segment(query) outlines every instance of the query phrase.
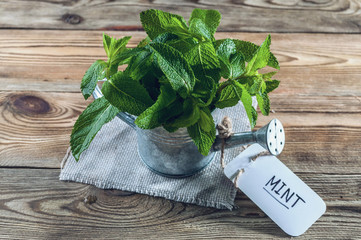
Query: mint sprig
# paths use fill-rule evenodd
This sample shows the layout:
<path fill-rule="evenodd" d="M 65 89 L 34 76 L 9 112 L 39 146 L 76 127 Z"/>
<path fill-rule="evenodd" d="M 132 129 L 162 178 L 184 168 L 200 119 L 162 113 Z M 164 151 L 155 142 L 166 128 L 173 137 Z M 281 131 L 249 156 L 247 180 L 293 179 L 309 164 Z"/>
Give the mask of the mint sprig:
<path fill-rule="evenodd" d="M 266 40 L 259 46 L 253 43 L 236 39 L 225 39 L 215 40 L 214 35 L 220 23 L 221 14 L 215 10 L 194 9 L 188 23 L 181 16 L 155 9 L 151 9 L 141 13 L 140 18 L 142 25 L 148 36 L 132 49 L 126 47 L 130 37 L 116 39 L 104 34 L 102 43 L 108 60 L 98 60 L 86 71 L 81 84 L 81 89 L 85 99 L 91 95 L 99 80 L 106 79 L 102 88 L 103 97 L 94 101 L 79 117 L 74 127 L 71 137 L 71 145 L 74 157 L 78 160 L 80 155 L 89 145 L 91 141 L 102 126 L 116 116 L 116 112 L 123 111 L 137 116 L 135 123 L 139 128 L 146 129 L 162 127 L 171 132 L 175 131 L 180 128 L 187 128 L 189 134 L 202 155 L 207 155 L 215 139 L 216 133 L 215 124 L 211 113 L 216 108 L 224 108 L 234 106 L 241 102 L 245 109 L 252 128 L 256 125 L 257 112 L 252 105 L 252 96 L 256 97 L 262 115 L 268 115 L 270 110 L 270 103 L 268 94 L 279 86 L 279 81 L 272 79 L 276 72 L 259 73 L 259 70 L 267 66 L 279 69 L 279 64 L 276 58 L 270 51 L 271 37 L 267 36 Z M 124 71 L 119 71 L 118 67 L 124 64 L 129 64 Z"/>

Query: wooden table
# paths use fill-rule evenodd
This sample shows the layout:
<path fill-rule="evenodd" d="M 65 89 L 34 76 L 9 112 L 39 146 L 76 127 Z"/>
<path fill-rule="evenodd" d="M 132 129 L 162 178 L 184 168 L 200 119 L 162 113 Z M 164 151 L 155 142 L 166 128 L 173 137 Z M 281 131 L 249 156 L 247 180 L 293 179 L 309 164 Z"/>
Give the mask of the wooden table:
<path fill-rule="evenodd" d="M 141 10 L 157 8 L 188 16 L 194 7 L 219 9 L 224 16 L 216 38 L 230 37 L 253 41 L 259 44 L 264 40 L 268 31 L 272 33 L 272 50 L 280 61 L 281 69 L 277 76 L 282 85 L 271 95 L 273 113 L 266 117 L 260 116 L 257 126 L 262 126 L 275 116 L 282 121 L 286 130 L 287 145 L 279 158 L 323 198 L 327 205 L 327 212 L 300 239 L 361 239 L 361 149 L 361 19 L 359 14 L 360 2 L 354 1 L 227 1 L 179 1 L 172 3 L 168 1 L 60 1 L 51 0 L 47 1 L 0 1 L 0 226 L 0 238 L 9 239 L 109 239 L 152 238 L 156 239 L 237 238 L 253 239 L 274 238 L 290 238 L 243 194 L 239 193 L 236 198 L 237 209 L 232 211 L 201 207 L 138 194 L 113 190 L 103 190 L 84 184 L 58 181 L 59 166 L 68 146 L 70 132 L 77 117 L 90 101 L 83 101 L 79 88 L 82 75 L 94 60 L 105 58 L 101 39 L 102 31 L 118 38 L 129 34 L 133 37 L 129 46 L 135 46 L 145 35 L 141 28 L 138 15 Z M 97 196 L 96 202 L 92 204 L 84 203 L 84 196 Z"/>

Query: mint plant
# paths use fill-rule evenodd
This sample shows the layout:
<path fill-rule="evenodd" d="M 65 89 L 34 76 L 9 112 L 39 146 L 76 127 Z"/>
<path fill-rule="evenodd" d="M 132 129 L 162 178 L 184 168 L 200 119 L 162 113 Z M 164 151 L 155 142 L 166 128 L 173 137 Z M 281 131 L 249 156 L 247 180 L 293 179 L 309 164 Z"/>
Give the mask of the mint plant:
<path fill-rule="evenodd" d="M 74 126 L 70 142 L 73 155 L 77 161 L 82 152 L 87 149 L 92 140 L 103 125 L 111 120 L 121 111 L 137 116 L 135 123 L 139 128 L 148 129 L 163 127 L 169 132 L 173 132 L 180 128 L 187 128 L 188 132 L 198 149 L 203 155 L 207 155 L 216 137 L 216 130 L 214 121 L 211 114 L 215 108 L 223 108 L 235 106 L 239 101 L 243 103 L 252 128 L 256 125 L 257 113 L 252 106 L 252 96 L 256 96 L 262 115 L 268 115 L 270 110 L 269 93 L 278 87 L 280 81 L 271 79 L 276 72 L 262 74 L 257 71 L 267 65 L 278 70 L 280 65 L 274 55 L 270 52 L 271 36 L 268 36 L 261 46 L 245 41 L 234 39 L 224 39 L 216 40 L 214 36 L 221 19 L 220 13 L 215 10 L 194 9 L 188 23 L 181 16 L 158 10 L 152 9 L 140 13 L 140 18 L 142 25 L 148 36 L 140 42 L 136 48 L 131 49 L 126 46 L 131 37 L 116 39 L 103 34 L 103 44 L 108 60 L 96 60 L 86 72 L 82 80 L 81 89 L 83 95 L 86 100 L 93 92 L 99 80 L 106 79 L 101 89 L 103 96 L 90 104 L 79 117 Z M 118 71 L 118 66 L 127 64 L 125 71 Z M 226 81 L 220 81 L 222 77 Z"/>

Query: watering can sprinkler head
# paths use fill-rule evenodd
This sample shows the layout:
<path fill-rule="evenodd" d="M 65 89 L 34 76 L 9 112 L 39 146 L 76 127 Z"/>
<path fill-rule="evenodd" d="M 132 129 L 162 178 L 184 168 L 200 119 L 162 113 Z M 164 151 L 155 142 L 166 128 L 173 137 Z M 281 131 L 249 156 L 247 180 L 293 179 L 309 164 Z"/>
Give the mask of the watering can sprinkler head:
<path fill-rule="evenodd" d="M 264 148 L 269 151 L 273 155 L 279 155 L 282 151 L 284 147 L 285 143 L 285 136 L 284 129 L 281 122 L 277 119 L 273 119 L 266 125 L 259 129 L 260 130 L 255 131 L 236 133 L 232 136 L 226 139 L 224 139 L 225 143 L 225 148 L 229 148 L 256 143 L 260 144 Z M 222 143 L 223 139 L 217 136 L 212 148 L 213 151 L 217 151 L 221 150 Z"/>

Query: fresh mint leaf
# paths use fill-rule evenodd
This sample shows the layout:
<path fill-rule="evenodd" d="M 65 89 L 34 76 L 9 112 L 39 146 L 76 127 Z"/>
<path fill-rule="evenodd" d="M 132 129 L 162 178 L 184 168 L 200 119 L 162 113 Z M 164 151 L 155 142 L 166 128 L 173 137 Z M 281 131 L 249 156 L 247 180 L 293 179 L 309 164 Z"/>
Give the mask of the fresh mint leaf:
<path fill-rule="evenodd" d="M 159 86 L 160 86 L 157 75 L 163 75 L 160 69 L 156 66 L 154 53 L 153 53 L 148 50 L 144 49 L 144 50 L 140 52 L 136 55 L 132 57 L 125 71 L 125 73 L 133 79 L 139 82 L 147 91 L 153 100 L 157 100 L 159 93 Z"/>
<path fill-rule="evenodd" d="M 189 38 L 183 38 L 171 40 L 167 42 L 168 45 L 176 49 L 182 53 L 183 54 L 185 54 L 197 44 L 198 44 L 198 42 L 195 38 L 191 37 L 187 37 Z"/>
<path fill-rule="evenodd" d="M 158 127 L 170 118 L 175 115 L 179 114 L 182 110 L 182 106 L 180 102 L 177 98 L 176 92 L 168 85 L 163 85 L 161 88 L 161 92 L 156 102 L 152 106 L 147 109 L 141 114 L 138 116 L 135 122 L 137 126 L 143 129 L 152 129 Z"/>
<path fill-rule="evenodd" d="M 116 107 L 113 106 L 103 97 L 97 99 L 88 106 L 82 113 L 78 118 L 72 130 L 70 143 L 73 156 L 78 161 L 81 154 L 84 151 L 88 148 L 91 142 L 103 125 L 111 120 L 116 116 L 119 111 Z"/>
<path fill-rule="evenodd" d="M 262 78 L 260 77 L 254 76 L 253 79 L 253 83 L 249 88 L 249 90 L 248 90 L 251 95 L 254 95 L 258 93 L 263 93 L 266 89 L 266 85 Z"/>
<path fill-rule="evenodd" d="M 257 101 L 261 111 L 263 115 L 267 116 L 268 114 L 269 116 L 270 106 L 270 102 L 268 96 L 266 92 L 262 93 L 256 94 Z"/>
<path fill-rule="evenodd" d="M 126 45 L 129 41 L 131 37 L 129 36 L 124 37 L 118 40 L 107 35 L 103 33 L 103 45 L 105 50 L 108 57 L 106 73 L 106 77 L 109 78 L 117 72 L 119 64 L 127 63 L 126 62 L 127 58 L 122 57 L 124 56 L 118 56 L 129 50 L 126 47 Z"/>
<path fill-rule="evenodd" d="M 245 71 L 245 62 L 243 54 L 240 52 L 238 52 L 232 55 L 231 56 L 229 64 L 230 64 L 230 73 L 229 78 L 231 79 L 235 79 L 241 76 Z"/>
<path fill-rule="evenodd" d="M 120 53 L 126 49 L 126 45 L 129 41 L 132 38 L 129 36 L 127 36 L 117 40 L 116 38 L 113 38 L 105 34 L 103 34 L 103 45 L 105 50 L 108 57 L 108 59 L 112 60 L 114 56 L 118 55 Z"/>
<path fill-rule="evenodd" d="M 248 62 L 250 62 L 256 52 L 259 48 L 259 46 L 251 42 L 234 39 L 233 40 L 236 45 L 237 51 L 239 51 L 243 53 L 245 57 L 245 61 Z M 278 61 L 275 56 L 274 56 L 271 52 L 268 60 L 267 65 L 276 69 L 280 69 L 280 67 Z"/>
<path fill-rule="evenodd" d="M 148 35 L 152 40 L 162 33 L 170 32 L 176 34 L 185 35 L 188 31 L 188 27 L 183 17 L 173 14 L 159 10 L 154 9 L 150 9 L 140 13 L 140 17 L 142 25 L 144 29 Z"/>
<path fill-rule="evenodd" d="M 216 92 L 216 85 L 220 79 L 220 65 L 214 48 L 212 42 L 203 42 L 196 45 L 185 54 L 185 58 L 191 66 L 194 73 L 195 73 L 196 81 L 192 95 L 193 96 L 198 98 L 201 106 L 208 106 L 211 102 Z"/>
<path fill-rule="evenodd" d="M 191 100 L 193 99 L 186 99 L 183 104 L 183 113 L 172 121 L 166 125 L 177 129 L 179 128 L 186 127 L 196 124 L 200 117 L 200 110 L 198 106 Z"/>
<path fill-rule="evenodd" d="M 216 94 L 217 89 L 217 85 L 214 80 L 211 77 L 207 76 L 202 79 L 203 80 L 196 79 L 196 83 L 195 84 L 194 89 L 191 95 L 195 98 L 197 99 L 197 105 L 201 107 L 205 107 L 209 106 L 212 102 Z"/>
<path fill-rule="evenodd" d="M 133 115 L 139 115 L 145 110 L 153 104 L 153 101 L 143 86 L 142 86 L 136 81 L 132 79 L 123 72 L 119 72 L 114 75 L 107 81 L 103 84 L 102 88 L 102 92 L 104 96 L 113 106 L 117 107 L 120 111 L 127 112 Z"/>
<path fill-rule="evenodd" d="M 180 38 L 176 35 L 171 33 L 165 32 L 167 33 L 163 33 L 159 35 L 155 38 L 153 39 L 153 43 L 166 43 L 170 41 L 179 40 Z"/>
<path fill-rule="evenodd" d="M 268 60 L 270 56 L 270 51 L 271 37 L 269 34 L 266 39 L 258 49 L 252 58 L 249 62 L 246 68 L 246 74 L 250 74 L 254 73 L 259 69 L 263 68 L 263 67 L 267 66 Z"/>
<path fill-rule="evenodd" d="M 81 90 L 83 95 L 85 99 L 88 99 L 92 94 L 97 84 L 98 80 L 101 80 L 105 78 L 105 73 L 107 66 L 106 62 L 105 62 L 101 60 L 96 60 L 86 72 L 84 76 L 83 77 L 81 84 Z"/>
<path fill-rule="evenodd" d="M 197 147 L 199 151 L 202 155 L 207 156 L 213 144 L 216 137 L 216 131 L 212 116 L 211 117 L 210 112 L 203 112 L 201 116 L 202 116 L 197 123 L 189 127 L 187 127 L 187 130 L 190 136 Z M 212 127 L 208 126 L 212 120 L 213 124 L 213 126 Z M 203 129 L 210 129 L 210 131 L 206 131 Z M 207 124 L 207 126 L 206 126 L 202 124 Z"/>
<path fill-rule="evenodd" d="M 153 62 L 154 54 L 149 51 L 145 50 L 140 52 L 131 59 L 125 71 L 126 74 L 130 76 L 133 80 L 139 81 L 151 71 L 153 70 Z"/>
<path fill-rule="evenodd" d="M 226 85 L 221 91 L 218 101 L 215 104 L 216 107 L 222 109 L 227 107 L 231 107 L 236 105 L 239 101 L 241 97 L 242 92 L 242 88 L 240 91 L 241 91 L 240 94 L 236 91 L 239 91 L 239 87 L 238 89 L 234 84 L 228 84 L 230 85 Z M 222 84 L 221 87 L 222 88 Z"/>
<path fill-rule="evenodd" d="M 262 77 L 264 80 L 268 80 L 272 78 L 277 72 L 278 71 L 272 71 L 274 72 L 270 72 L 263 74 L 262 73 Z"/>
<path fill-rule="evenodd" d="M 185 54 L 185 58 L 191 66 L 196 78 L 202 81 L 207 81 L 205 78 L 209 77 L 213 79 L 216 84 L 220 79 L 220 65 L 214 48 L 212 42 L 206 41 L 208 42 L 203 42 L 196 45 Z"/>
<path fill-rule="evenodd" d="M 268 80 L 270 81 L 265 81 L 266 87 L 266 88 L 265 92 L 268 93 L 272 92 L 274 90 L 279 86 L 280 82 L 279 80 Z"/>
<path fill-rule="evenodd" d="M 233 81 L 233 85 L 237 88 L 237 92 L 240 97 L 241 100 L 245 109 L 247 115 L 249 119 L 252 130 L 255 127 L 257 118 L 257 113 L 253 106 L 252 105 L 252 98 L 250 94 L 248 92 L 245 87 L 236 81 Z"/>
<path fill-rule="evenodd" d="M 213 40 L 214 38 L 212 34 L 209 30 L 206 25 L 202 20 L 198 19 L 194 19 L 190 24 L 189 32 L 191 32 L 193 36 L 199 40 L 201 42 L 205 40 Z"/>
<path fill-rule="evenodd" d="M 198 121 L 199 124 L 202 130 L 206 132 L 211 132 L 213 128 L 214 130 L 215 125 L 214 121 L 209 109 L 207 108 L 202 108 L 200 111 L 200 117 Z"/>
<path fill-rule="evenodd" d="M 137 48 L 141 48 L 144 47 L 151 42 L 151 40 L 148 35 L 147 37 L 140 41 L 138 45 L 137 44 Z"/>
<path fill-rule="evenodd" d="M 160 68 L 169 81 L 173 89 L 179 93 L 181 97 L 186 98 L 192 91 L 195 83 L 195 79 L 194 74 L 189 64 L 182 54 L 177 50 L 171 47 L 166 44 L 158 43 L 153 43 L 148 45 L 156 57 L 159 68 Z"/>
<path fill-rule="evenodd" d="M 256 52 L 258 50 L 259 46 L 251 42 L 247 41 L 240 40 L 236 39 L 232 39 L 233 42 L 235 43 L 237 52 L 242 52 L 243 56 L 244 54 L 245 60 L 246 62 L 250 62 L 252 58 Z M 280 67 L 278 61 L 275 56 L 271 53 L 270 54 L 267 65 L 276 69 L 280 69 Z M 222 39 L 215 41 L 215 44 L 216 48 L 226 40 L 227 39 Z"/>
<path fill-rule="evenodd" d="M 193 33 L 198 34 L 209 40 L 214 40 L 214 35 L 219 25 L 221 19 L 221 15 L 217 10 L 213 10 L 199 9 L 195 8 L 192 12 L 191 16 L 188 22 L 189 24 L 189 31 Z"/>
<path fill-rule="evenodd" d="M 232 55 L 236 53 L 236 47 L 234 43 L 231 39 L 225 39 L 217 48 L 216 53 L 217 51 L 217 56 L 219 57 L 221 65 L 221 76 L 226 79 L 229 79 L 231 75 L 232 69 L 231 71 L 230 59 L 231 55 Z"/>
<path fill-rule="evenodd" d="M 217 48 L 217 55 L 220 60 L 221 64 L 221 76 L 227 79 L 234 79 L 240 76 L 244 73 L 245 69 L 245 61 L 244 57 L 242 53 L 236 51 L 236 46 L 232 40 L 230 39 L 225 39 Z"/>
<path fill-rule="evenodd" d="M 130 60 L 139 53 L 145 50 L 143 49 L 145 48 L 134 48 L 132 49 L 124 49 L 124 51 L 120 52 L 118 55 L 114 56 L 112 62 L 114 66 L 119 65 L 117 66 L 124 64 L 129 64 Z"/>

